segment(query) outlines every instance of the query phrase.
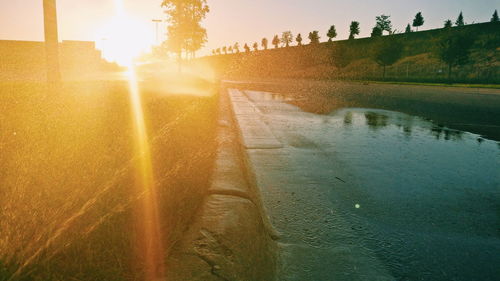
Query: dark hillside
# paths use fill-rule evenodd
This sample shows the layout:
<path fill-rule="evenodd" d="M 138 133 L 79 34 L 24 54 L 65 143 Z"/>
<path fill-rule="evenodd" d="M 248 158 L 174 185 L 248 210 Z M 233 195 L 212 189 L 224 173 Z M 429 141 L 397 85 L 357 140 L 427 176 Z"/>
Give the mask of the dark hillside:
<path fill-rule="evenodd" d="M 285 78 L 340 79 L 360 79 L 381 80 L 383 76 L 383 67 L 374 61 L 378 51 L 386 46 L 397 44 L 402 46 L 401 57 L 397 59 L 395 63 L 386 67 L 386 80 L 441 82 L 448 81 L 448 65 L 440 59 L 437 54 L 443 40 L 449 36 L 463 36 L 473 41 L 468 61 L 464 64 L 454 67 L 452 78 L 454 82 L 481 83 L 500 83 L 499 71 L 500 65 L 500 22 L 467 25 L 462 27 L 445 28 L 416 32 L 398 34 L 373 38 L 364 38 L 321 43 L 314 45 L 297 46 L 252 52 L 205 57 L 200 59 L 213 65 L 219 70 L 222 76 L 230 78 L 241 78 L 262 77 Z"/>

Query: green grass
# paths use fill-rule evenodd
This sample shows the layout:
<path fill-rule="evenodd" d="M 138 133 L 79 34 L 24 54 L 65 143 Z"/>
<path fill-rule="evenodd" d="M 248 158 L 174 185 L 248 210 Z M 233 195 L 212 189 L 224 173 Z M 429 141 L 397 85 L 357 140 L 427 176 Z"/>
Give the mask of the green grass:
<path fill-rule="evenodd" d="M 362 80 L 353 80 L 353 82 L 369 83 L 380 84 L 386 84 L 407 85 L 432 86 L 449 87 L 470 88 L 483 88 L 500 89 L 500 84 L 470 84 L 454 83 L 450 84 L 444 83 L 437 83 L 415 82 L 411 82 L 389 81 L 384 81 Z"/>
<path fill-rule="evenodd" d="M 63 85 L 59 93 L 52 92 L 42 83 L 0 83 L 0 280 L 8 280 L 17 272 L 13 280 L 140 280 L 144 269 L 137 248 L 137 215 L 135 211 L 142 195 L 135 183 L 137 172 L 133 159 L 137 157 L 134 150 L 134 132 L 127 84 L 120 82 L 70 83 Z M 152 156 L 152 161 L 160 208 L 161 225 L 166 251 L 182 236 L 207 191 L 215 148 L 216 96 L 170 95 L 166 92 L 145 91 L 143 95 L 144 110 Z M 214 92 L 216 86 L 203 84 L 204 90 Z"/>

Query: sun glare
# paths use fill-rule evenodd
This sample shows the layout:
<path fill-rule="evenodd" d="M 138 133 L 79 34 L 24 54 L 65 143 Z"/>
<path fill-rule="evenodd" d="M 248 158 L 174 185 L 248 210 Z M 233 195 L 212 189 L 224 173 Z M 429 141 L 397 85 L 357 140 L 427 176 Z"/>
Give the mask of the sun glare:
<path fill-rule="evenodd" d="M 137 157 L 136 165 L 139 193 L 145 194 L 139 207 L 136 211 L 136 225 L 138 229 L 137 238 L 138 262 L 144 266 L 144 281 L 163 280 L 165 272 L 162 262 L 164 258 L 159 218 L 158 213 L 157 196 L 150 149 L 145 122 L 141 95 L 134 63 L 135 58 L 152 46 L 152 42 L 148 32 L 149 28 L 134 20 L 126 14 L 123 4 L 123 0 L 115 0 L 115 16 L 102 30 L 103 37 L 98 46 L 104 58 L 117 63 L 128 68 L 129 88 L 134 129 L 135 150 Z"/>
<path fill-rule="evenodd" d="M 102 55 L 106 60 L 117 63 L 123 66 L 129 66 L 134 58 L 138 57 L 141 54 L 149 51 L 154 43 L 154 35 L 150 26 L 129 16 L 125 10 L 121 0 L 115 0 L 115 15 L 109 22 L 102 27 L 98 35 L 97 44 L 97 48 L 102 51 Z"/>

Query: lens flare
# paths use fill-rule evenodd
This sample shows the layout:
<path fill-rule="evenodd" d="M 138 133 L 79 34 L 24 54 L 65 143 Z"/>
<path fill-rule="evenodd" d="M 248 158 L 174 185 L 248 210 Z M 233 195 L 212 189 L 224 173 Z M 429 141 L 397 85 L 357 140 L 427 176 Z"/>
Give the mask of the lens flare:
<path fill-rule="evenodd" d="M 162 241 L 162 235 L 160 227 L 160 220 L 158 210 L 157 194 L 154 176 L 150 149 L 144 117 L 142 102 L 138 85 L 137 76 L 133 64 L 129 65 L 129 73 L 130 97 L 132 109 L 135 135 L 135 150 L 138 156 L 136 164 L 139 193 L 145 194 L 136 212 L 137 241 L 138 257 L 144 261 L 140 262 L 144 267 L 145 281 L 160 280 L 164 280 L 165 273 L 163 261 L 164 257 Z"/>
<path fill-rule="evenodd" d="M 123 0 L 115 0 L 116 16 L 105 29 L 108 34 L 107 38 L 100 45 L 104 57 L 127 67 L 132 117 L 134 128 L 134 139 L 136 159 L 135 165 L 136 169 L 136 179 L 137 193 L 143 195 L 142 199 L 134 211 L 135 218 L 137 259 L 138 265 L 144 269 L 144 281 L 165 280 L 164 256 L 160 223 L 158 202 L 150 148 L 145 121 L 141 96 L 134 62 L 134 58 L 138 56 L 148 43 L 139 33 L 134 31 L 141 30 L 143 36 L 143 28 L 127 17 L 124 9 Z"/>

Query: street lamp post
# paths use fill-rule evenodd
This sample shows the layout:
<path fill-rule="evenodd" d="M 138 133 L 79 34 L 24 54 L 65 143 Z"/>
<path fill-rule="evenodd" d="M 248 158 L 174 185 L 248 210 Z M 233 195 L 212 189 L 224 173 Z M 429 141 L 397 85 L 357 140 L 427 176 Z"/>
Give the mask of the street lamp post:
<path fill-rule="evenodd" d="M 44 20 L 45 49 L 46 54 L 46 58 L 47 78 L 48 82 L 59 82 L 61 78 L 59 62 L 59 49 L 58 34 L 57 19 L 56 4 L 56 0 L 43 0 Z"/>
<path fill-rule="evenodd" d="M 158 19 L 153 19 L 152 22 L 154 22 L 156 27 L 156 44 L 159 45 L 159 36 L 158 31 L 159 27 L 159 23 L 162 23 L 162 20 Z"/>

